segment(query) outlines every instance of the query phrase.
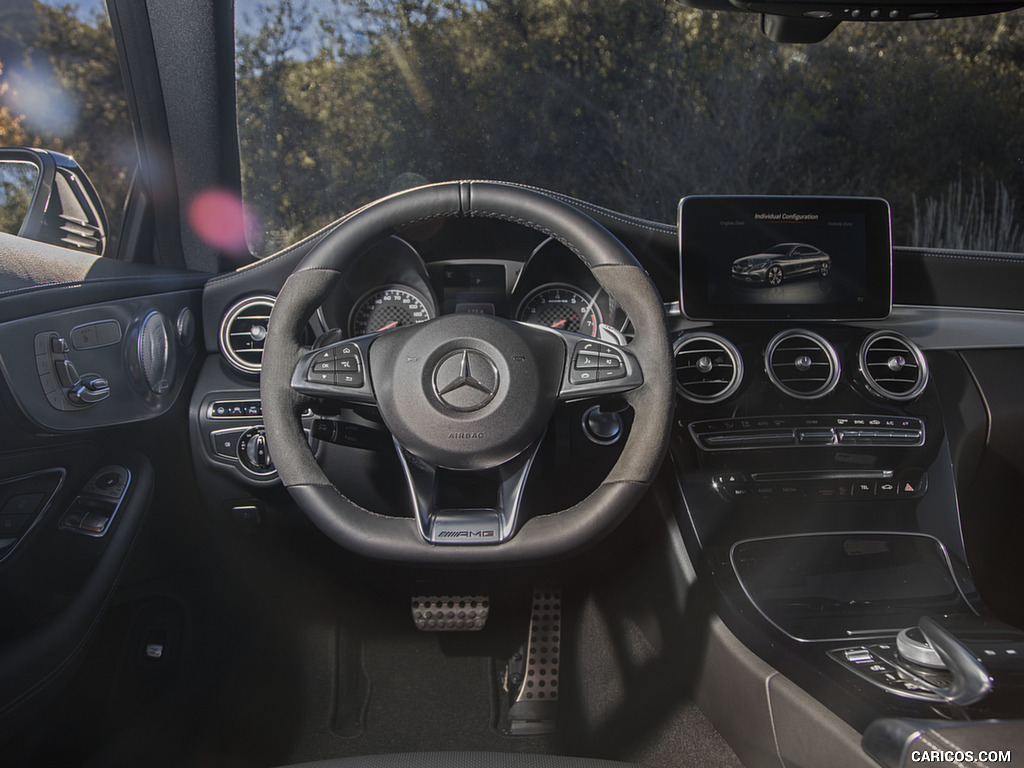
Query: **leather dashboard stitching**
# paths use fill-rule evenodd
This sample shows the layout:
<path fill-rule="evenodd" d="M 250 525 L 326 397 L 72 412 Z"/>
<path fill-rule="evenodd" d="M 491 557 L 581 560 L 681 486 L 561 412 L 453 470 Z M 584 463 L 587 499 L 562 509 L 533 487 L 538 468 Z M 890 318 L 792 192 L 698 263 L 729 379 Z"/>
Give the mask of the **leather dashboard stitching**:
<path fill-rule="evenodd" d="M 305 248 L 310 250 L 323 239 L 330 234 L 350 217 L 345 216 L 316 232 L 276 253 L 233 271 L 210 279 L 208 285 L 219 284 L 230 280 L 240 275 L 250 275 L 263 267 L 274 264 L 279 260 Z"/>
<path fill-rule="evenodd" d="M 1005 257 L 981 255 L 974 255 L 958 253 L 941 253 L 929 251 L 921 254 L 926 258 L 971 261 L 983 261 L 1024 267 L 1024 259 L 1020 259 L 1012 257 Z"/>
<path fill-rule="evenodd" d="M 1024 265 L 1024 254 L 1006 253 L 990 251 L 975 251 L 956 249 L 949 249 L 913 246 L 894 246 L 893 253 L 903 253 L 909 255 L 915 255 L 939 258 L 957 258 L 972 259 L 983 258 L 1006 262 L 1016 262 Z"/>
<path fill-rule="evenodd" d="M 469 218 L 486 218 L 504 221 L 519 224 L 544 234 L 558 241 L 571 251 L 589 267 L 593 266 L 588 259 L 581 251 L 558 234 L 529 220 L 514 216 L 487 211 L 480 211 L 474 210 L 469 213 Z"/>
<path fill-rule="evenodd" d="M 674 234 L 677 228 L 671 225 L 621 214 L 611 210 L 565 194 L 533 185 L 521 184 L 497 180 L 476 180 L 476 183 L 490 183 L 513 187 L 519 187 L 542 193 L 577 207 L 612 219 L 624 224 L 641 228 L 650 231 L 667 234 Z"/>
<path fill-rule="evenodd" d="M 70 290 L 87 286 L 137 282 L 158 281 L 166 279 L 167 282 L 182 281 L 182 276 L 174 275 L 172 276 L 132 276 L 99 278 L 67 282 L 49 282 L 0 292 L 0 298 L 6 298 L 18 295 L 26 295 L 39 290 Z M 204 286 L 198 283 L 198 277 L 196 285 L 184 286 L 175 290 L 187 291 L 200 289 Z M 154 293 L 164 293 L 169 292 L 167 288 L 154 287 Z"/>
<path fill-rule="evenodd" d="M 481 218 L 505 221 L 515 223 L 541 233 L 558 241 L 571 251 L 591 269 L 601 265 L 592 265 L 587 257 L 577 248 L 555 232 L 530 220 L 519 217 L 482 210 L 474 210 L 467 213 L 452 211 L 423 217 L 393 225 L 393 229 L 398 230 L 418 224 L 439 219 L 458 218 Z M 331 269 L 326 267 L 310 268 L 309 272 L 315 269 Z M 631 264 L 621 264 L 628 267 L 635 266 Z"/>

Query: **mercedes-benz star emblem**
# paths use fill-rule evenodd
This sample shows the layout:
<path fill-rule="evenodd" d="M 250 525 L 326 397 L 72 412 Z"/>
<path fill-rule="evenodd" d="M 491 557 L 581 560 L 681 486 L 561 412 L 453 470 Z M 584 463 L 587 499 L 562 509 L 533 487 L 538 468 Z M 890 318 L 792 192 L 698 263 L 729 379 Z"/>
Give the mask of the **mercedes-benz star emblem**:
<path fill-rule="evenodd" d="M 498 371 L 491 359 L 481 352 L 470 349 L 460 349 L 446 355 L 436 366 L 433 373 L 433 384 L 436 395 L 448 407 L 457 411 L 466 412 L 480 409 L 492 400 L 498 391 L 499 376 Z"/>

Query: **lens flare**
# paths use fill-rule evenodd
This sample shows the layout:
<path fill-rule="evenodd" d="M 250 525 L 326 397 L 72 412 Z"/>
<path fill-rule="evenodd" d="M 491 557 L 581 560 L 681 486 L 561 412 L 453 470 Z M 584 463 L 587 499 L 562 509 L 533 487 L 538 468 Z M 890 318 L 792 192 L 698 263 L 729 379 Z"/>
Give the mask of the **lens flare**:
<path fill-rule="evenodd" d="M 69 135 L 76 129 L 79 117 L 75 98 L 62 87 L 54 74 L 47 69 L 39 72 L 23 67 L 10 67 L 6 73 L 6 80 L 9 86 L 2 99 L 3 106 L 15 115 L 21 115 L 27 128 L 40 134 Z"/>
<path fill-rule="evenodd" d="M 224 252 L 237 255 L 247 253 L 249 236 L 260 231 L 259 223 L 237 194 L 226 190 L 210 189 L 201 193 L 193 199 L 189 207 L 188 217 L 190 225 L 198 236 L 208 244 Z"/>

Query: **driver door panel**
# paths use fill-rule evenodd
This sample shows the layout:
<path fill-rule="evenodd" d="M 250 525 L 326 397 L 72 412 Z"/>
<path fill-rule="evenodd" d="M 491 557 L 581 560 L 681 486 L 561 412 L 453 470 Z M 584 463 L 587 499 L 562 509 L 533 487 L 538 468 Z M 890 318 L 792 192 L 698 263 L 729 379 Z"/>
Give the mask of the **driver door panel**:
<path fill-rule="evenodd" d="M 194 379 L 200 342 L 201 290 L 207 275 L 183 273 L 101 259 L 7 235 L 0 239 L 0 338 L 0 612 L 0 738 L 7 738 L 33 720 L 90 652 L 105 613 L 117 598 L 132 552 L 137 550 L 157 481 L 156 466 L 174 468 L 173 453 L 188 440 L 184 426 L 188 387 Z M 89 373 L 102 380 L 109 394 L 93 402 L 76 401 L 72 387 Z M 191 315 L 191 324 L 176 322 Z"/>

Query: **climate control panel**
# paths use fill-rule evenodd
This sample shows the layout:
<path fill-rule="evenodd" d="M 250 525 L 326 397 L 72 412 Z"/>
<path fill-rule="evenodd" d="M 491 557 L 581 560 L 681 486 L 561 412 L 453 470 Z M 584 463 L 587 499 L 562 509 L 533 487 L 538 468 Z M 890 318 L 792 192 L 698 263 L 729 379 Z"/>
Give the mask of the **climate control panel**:
<path fill-rule="evenodd" d="M 868 447 L 916 447 L 924 445 L 926 436 L 924 423 L 920 418 L 884 415 L 844 414 L 742 417 L 701 421 L 684 424 L 699 447 L 706 451 L 847 446 Z"/>

